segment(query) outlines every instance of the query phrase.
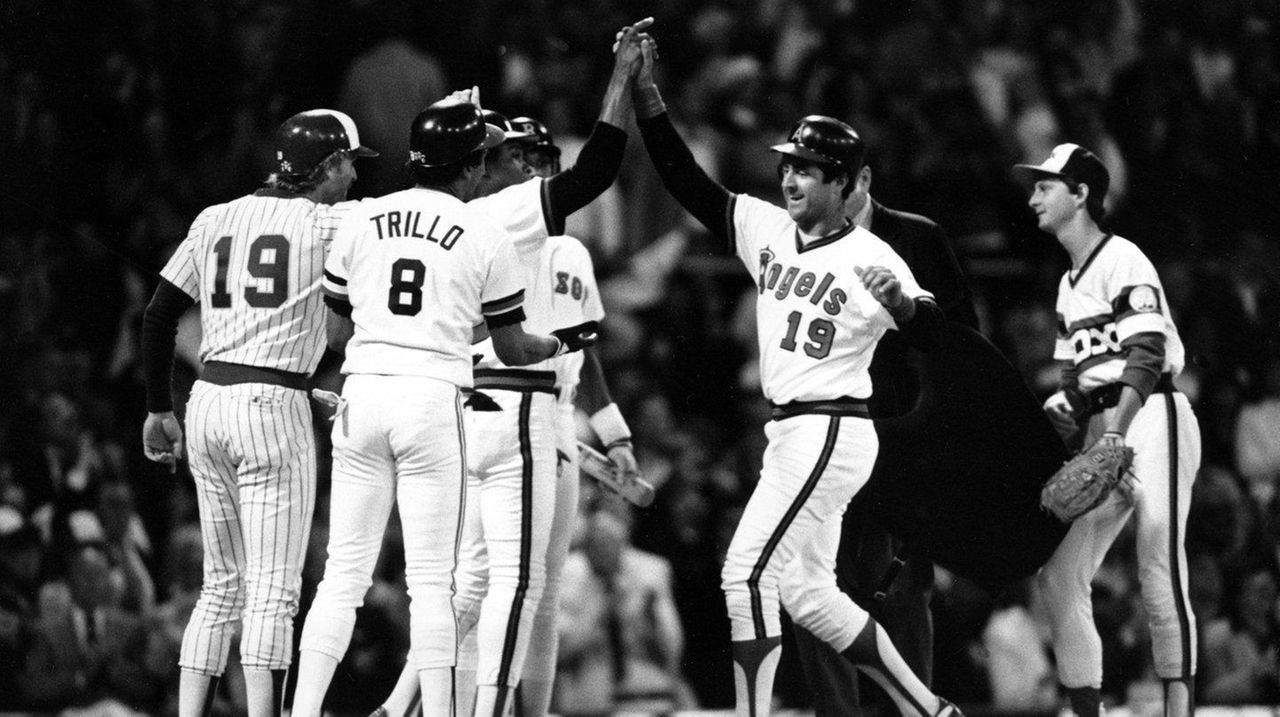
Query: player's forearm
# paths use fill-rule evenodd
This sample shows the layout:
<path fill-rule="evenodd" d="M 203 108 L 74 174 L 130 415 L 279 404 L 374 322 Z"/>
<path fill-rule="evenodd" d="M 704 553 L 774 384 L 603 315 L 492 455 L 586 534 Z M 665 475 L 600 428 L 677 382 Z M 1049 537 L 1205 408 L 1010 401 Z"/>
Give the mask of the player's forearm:
<path fill-rule="evenodd" d="M 1120 397 L 1116 407 L 1108 416 L 1104 426 L 1104 433 L 1116 433 L 1122 436 L 1125 435 L 1134 417 L 1145 401 L 1137 390 L 1127 384 L 1122 387 Z"/>
<path fill-rule="evenodd" d="M 1126 364 L 1121 376 L 1120 382 L 1132 387 L 1137 391 L 1142 402 L 1150 395 L 1159 379 L 1163 368 L 1165 355 L 1165 335 L 1157 332 L 1144 332 L 1132 336 L 1121 343 L 1126 352 Z"/>
<path fill-rule="evenodd" d="M 631 88 L 628 68 L 615 66 L 605 92 L 599 117 L 599 121 L 610 125 L 620 130 L 626 130 L 627 120 L 632 108 L 631 97 Z"/>
<path fill-rule="evenodd" d="M 725 240 L 730 236 L 728 211 L 731 195 L 726 189 L 711 179 L 697 163 L 692 153 L 671 122 L 669 115 L 664 111 L 654 116 L 637 120 L 646 148 L 664 186 L 677 201 L 716 236 Z"/>
<path fill-rule="evenodd" d="M 525 333 L 522 328 L 517 331 L 500 331 L 493 333 L 493 345 L 495 354 L 507 366 L 524 366 L 542 361 L 555 356 L 560 347 L 560 341 L 553 337 Z"/>
<path fill-rule="evenodd" d="M 581 373 L 581 379 L 575 401 L 576 405 L 589 416 L 594 414 L 613 402 L 603 372 L 599 359 L 593 350 L 584 350 L 584 363 Z"/>
<path fill-rule="evenodd" d="M 162 279 L 144 313 L 141 334 L 141 347 L 147 410 L 153 413 L 172 411 L 171 380 L 178 322 L 183 313 L 194 304 L 194 300 L 168 281 Z"/>
<path fill-rule="evenodd" d="M 338 353 L 345 353 L 346 346 L 354 334 L 354 323 L 350 316 L 350 305 L 346 307 L 347 315 L 340 313 L 341 309 L 336 308 L 330 303 L 326 316 L 326 324 L 327 344 L 329 348 Z"/>
<path fill-rule="evenodd" d="M 556 226 L 562 225 L 565 218 L 579 209 L 587 205 L 611 186 L 618 174 L 628 138 L 624 129 L 602 121 L 597 123 L 579 155 L 573 167 L 566 169 L 547 180 L 547 200 Z"/>

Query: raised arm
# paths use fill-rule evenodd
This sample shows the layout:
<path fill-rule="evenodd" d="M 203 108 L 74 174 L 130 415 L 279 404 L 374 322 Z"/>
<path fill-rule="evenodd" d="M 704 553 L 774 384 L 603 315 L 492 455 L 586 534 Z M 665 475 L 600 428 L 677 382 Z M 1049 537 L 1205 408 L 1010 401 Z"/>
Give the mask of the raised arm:
<path fill-rule="evenodd" d="M 672 124 L 653 77 L 653 64 L 657 47 L 650 37 L 631 38 L 631 42 L 639 42 L 641 50 L 641 65 L 634 81 L 633 100 L 638 124 L 648 153 L 664 185 L 677 201 L 716 236 L 727 241 L 730 234 L 730 211 L 732 194 L 710 178 L 698 164 L 689 149 Z M 623 52 L 623 46 L 628 38 L 624 37 L 620 42 L 619 52 Z"/>

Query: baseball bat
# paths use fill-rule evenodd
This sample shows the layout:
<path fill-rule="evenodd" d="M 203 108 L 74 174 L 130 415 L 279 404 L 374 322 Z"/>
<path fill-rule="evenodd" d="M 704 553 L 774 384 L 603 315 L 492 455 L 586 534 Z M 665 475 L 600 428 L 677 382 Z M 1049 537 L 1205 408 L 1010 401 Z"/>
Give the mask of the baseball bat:
<path fill-rule="evenodd" d="M 589 445 L 579 441 L 580 461 L 580 468 L 589 475 L 618 493 L 629 502 L 641 508 L 648 507 L 654 500 L 655 493 L 653 485 L 639 476 L 632 485 L 623 485 L 616 477 L 617 466 L 609 458 Z"/>

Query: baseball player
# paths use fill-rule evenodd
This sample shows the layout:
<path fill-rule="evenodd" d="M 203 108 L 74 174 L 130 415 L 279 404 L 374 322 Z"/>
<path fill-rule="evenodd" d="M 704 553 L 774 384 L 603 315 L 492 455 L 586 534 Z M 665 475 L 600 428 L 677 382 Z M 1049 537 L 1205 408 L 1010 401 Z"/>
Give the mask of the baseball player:
<path fill-rule="evenodd" d="M 398 503 L 405 539 L 406 580 L 411 598 L 411 654 L 418 673 L 425 715 L 453 715 L 458 619 L 453 605 L 454 579 L 466 486 L 466 444 L 463 427 L 462 390 L 472 384 L 471 328 L 483 321 L 492 338 L 494 352 L 510 366 L 526 365 L 577 350 L 595 340 L 587 326 L 570 327 L 542 337 L 522 330 L 524 293 L 510 241 L 502 227 L 465 201 L 472 197 L 485 170 L 485 152 L 503 142 L 503 131 L 485 123 L 477 105 L 448 98 L 425 108 L 411 123 L 409 169 L 417 186 L 360 204 L 342 221 L 325 268 L 324 288 L 331 346 L 347 353 L 342 370 L 347 377 L 333 431 L 334 457 L 330 538 L 326 568 L 304 628 L 294 714 L 317 717 L 332 675 L 349 645 L 357 609 L 369 587 L 392 503 Z"/>
<path fill-rule="evenodd" d="M 461 638 L 475 629 L 475 715 L 504 715 L 519 680 L 547 579 L 547 555 L 556 515 L 560 412 L 572 409 L 572 386 L 564 383 L 571 374 L 575 385 L 582 360 L 572 357 L 516 369 L 496 355 L 481 331 L 475 346 L 475 390 L 468 418 L 470 488 L 455 600 Z M 618 55 L 596 128 L 572 169 L 529 179 L 523 159 L 524 144 L 533 134 L 514 128 L 502 114 L 485 109 L 486 121 L 503 129 L 505 142 L 489 151 L 478 195 L 470 205 L 503 222 L 513 238 L 527 286 L 526 305 L 531 326 L 598 320 L 603 313 L 593 289 L 584 297 L 582 277 L 592 275 L 588 256 L 576 240 L 548 243 L 548 236 L 560 234 L 564 219 L 603 192 L 615 178 L 625 146 L 625 109 L 632 68 L 640 59 L 635 51 Z M 591 419 L 627 480 L 637 475 L 629 441 L 630 433 L 615 404 L 596 406 Z M 379 711 L 401 715 L 413 704 L 413 683 L 404 673 Z M 549 702 L 552 665 L 537 675 L 530 699 Z M 471 697 L 466 659 L 459 671 L 460 701 Z M 560 452 L 576 457 L 576 438 Z M 476 99 L 473 91 L 453 95 L 462 102 Z M 635 34 L 653 22 L 648 18 L 628 31 Z M 568 521 L 560 521 L 565 542 L 568 538 Z M 552 557 L 563 563 L 563 553 Z"/>
<path fill-rule="evenodd" d="M 1141 590 L 1149 621 L 1156 672 L 1164 682 L 1165 715 L 1187 717 L 1194 707 L 1192 688 L 1196 657 L 1195 622 L 1189 599 L 1184 537 L 1192 491 L 1201 456 L 1200 431 L 1187 397 L 1174 388 L 1173 379 L 1184 366 L 1184 351 L 1158 274 L 1137 245 L 1102 228 L 1109 173 L 1095 154 L 1075 144 L 1061 144 L 1041 165 L 1016 165 L 1035 181 L 1029 204 L 1036 214 L 1039 228 L 1056 236 L 1071 258 L 1071 268 L 1060 280 L 1057 302 L 1058 326 L 1055 357 L 1063 362 L 1061 389 L 1045 402 L 1045 411 L 1065 438 L 1083 430 L 1084 446 L 1101 439 L 1133 447 L 1136 491 L 1114 491 L 1104 504 L 1077 519 L 1039 576 L 1046 598 L 1059 674 L 1077 715 L 1095 717 L 1099 712 L 1102 671 L 1101 642 L 1092 618 L 1090 583 L 1112 543 L 1135 511 L 1137 516 L 1137 549 Z"/>
<path fill-rule="evenodd" d="M 297 610 L 302 566 L 314 505 L 316 458 L 306 381 L 321 359 L 325 341 L 320 285 L 327 250 L 343 210 L 338 206 L 356 177 L 353 159 L 377 154 L 361 145 L 355 123 L 342 112 L 321 109 L 300 113 L 283 122 L 275 136 L 275 171 L 257 193 L 203 210 L 166 266 L 145 315 L 142 342 L 148 413 L 142 434 L 146 457 L 173 467 L 183 455 L 183 432 L 173 412 L 170 384 L 178 318 L 194 303 L 201 303 L 203 374 L 194 385 L 187 408 L 187 453 L 197 492 L 205 550 L 204 585 L 183 637 L 180 660 L 179 712 L 185 717 L 207 713 L 238 622 L 244 624 L 240 645 L 250 715 L 279 714 L 284 674 L 292 661 L 292 619 Z"/>
<path fill-rule="evenodd" d="M 869 477 L 879 446 L 866 404 L 872 390 L 868 369 L 877 341 L 889 329 L 903 331 L 916 344 L 928 345 L 944 327 L 944 317 L 930 294 L 919 287 L 905 263 L 882 240 L 847 219 L 842 202 L 854 186 L 851 171 L 856 135 L 844 122 L 815 114 L 798 121 L 786 142 L 771 148 L 781 155 L 777 170 L 785 208 L 745 195 L 732 194 L 705 175 L 672 125 L 652 77 L 653 40 L 647 37 L 631 40 L 642 44 L 643 64 L 636 81 L 634 103 L 645 146 L 665 186 L 686 209 L 732 248 L 754 276 L 759 293 L 756 307 L 762 387 L 773 408 L 761 474 L 729 547 L 721 577 L 731 624 L 737 715 L 768 715 L 781 648 L 780 601 L 794 621 L 831 645 L 882 685 L 904 715 L 955 714 L 955 706 L 931 693 L 912 672 L 875 621 L 836 586 L 834 564 L 844 508 Z"/>

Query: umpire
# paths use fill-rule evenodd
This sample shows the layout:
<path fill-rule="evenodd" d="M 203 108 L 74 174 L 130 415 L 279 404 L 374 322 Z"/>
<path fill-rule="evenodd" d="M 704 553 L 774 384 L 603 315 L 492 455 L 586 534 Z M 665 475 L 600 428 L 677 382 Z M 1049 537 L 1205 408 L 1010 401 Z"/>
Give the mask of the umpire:
<path fill-rule="evenodd" d="M 836 569 L 838 585 L 882 625 L 914 673 L 928 686 L 932 686 L 933 628 L 929 604 L 933 581 L 933 566 L 929 559 L 905 546 L 878 517 L 876 492 L 865 489 L 852 499 L 845 514 Z M 872 231 L 905 260 L 921 287 L 933 293 L 949 321 L 962 323 L 976 330 L 978 323 L 969 288 L 943 228 L 925 217 L 888 208 L 870 197 L 872 173 L 866 162 L 866 145 L 860 140 L 855 151 L 854 188 L 845 203 L 847 215 L 857 224 Z M 852 664 L 798 625 L 795 634 L 798 655 L 814 698 L 815 717 L 833 717 L 860 713 L 858 673 Z M 873 419 L 904 415 L 914 406 L 919 390 L 913 347 L 902 332 L 890 331 L 879 342 L 870 369 L 874 390 L 868 405 Z"/>

